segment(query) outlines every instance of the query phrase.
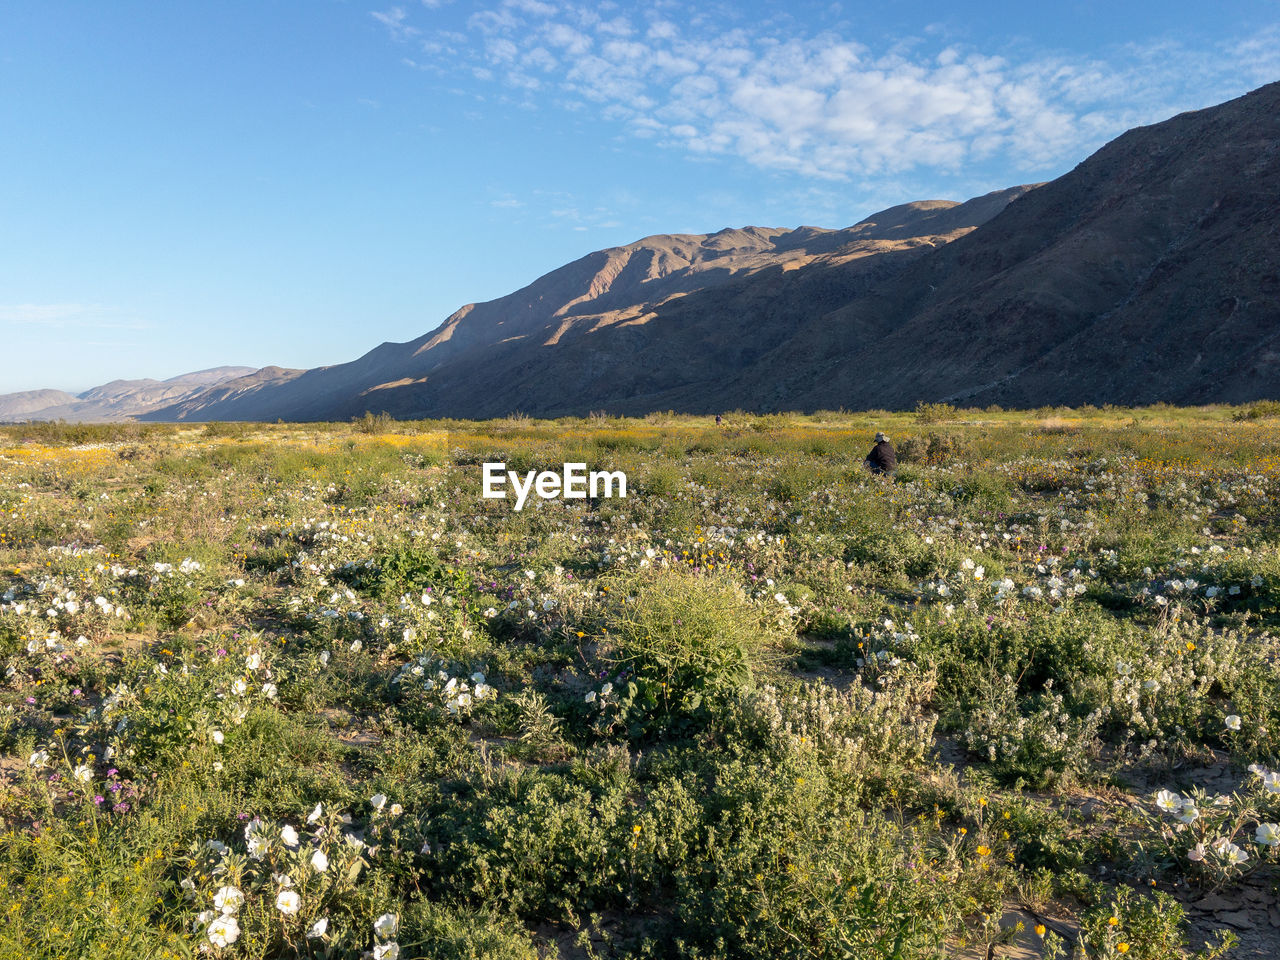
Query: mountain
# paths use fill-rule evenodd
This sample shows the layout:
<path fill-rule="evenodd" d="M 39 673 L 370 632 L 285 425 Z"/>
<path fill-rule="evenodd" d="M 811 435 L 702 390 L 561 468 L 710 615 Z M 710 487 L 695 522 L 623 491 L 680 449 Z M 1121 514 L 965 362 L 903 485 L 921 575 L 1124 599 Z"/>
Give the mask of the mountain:
<path fill-rule="evenodd" d="M 0 395 L 0 421 L 56 420 L 61 419 L 84 422 L 128 419 L 196 396 L 226 381 L 253 375 L 254 367 L 223 366 L 185 374 L 162 381 L 152 379 L 116 380 L 75 395 L 58 390 L 42 390 Z"/>
<path fill-rule="evenodd" d="M 771 389 L 795 407 L 845 405 L 908 406 L 920 399 L 1025 407 L 1046 404 L 1243 402 L 1280 394 L 1280 84 L 1272 84 L 1228 103 L 1127 132 L 1071 171 L 1009 206 L 982 228 L 908 267 L 873 293 L 807 323 L 784 347 L 761 362 L 725 399 L 743 401 Z"/>
<path fill-rule="evenodd" d="M 382 409 L 402 417 L 437 416 L 490 417 L 520 409 L 541 414 L 587 408 L 602 398 L 613 404 L 634 393 L 638 370 L 628 366 L 646 362 L 634 346 L 634 332 L 693 296 L 701 302 L 713 292 L 731 301 L 742 283 L 755 290 L 803 276 L 799 296 L 837 305 L 876 276 L 972 230 L 1032 187 L 1007 189 L 966 202 L 928 201 L 898 205 L 841 231 L 814 227 L 726 229 L 711 235 L 661 235 L 587 255 L 500 299 L 462 307 L 435 330 L 409 343 L 385 343 L 352 362 L 279 377 L 229 381 L 213 392 L 197 395 L 147 414 L 147 419 L 341 419 Z M 696 345 L 712 333 L 705 317 L 693 317 L 663 345 L 666 380 L 674 384 L 708 373 Z M 789 333 L 788 324 L 762 324 L 753 337 L 732 344 L 734 355 L 722 360 L 736 366 L 782 341 Z M 603 375 L 579 387 L 581 350 L 607 350 L 597 363 Z M 677 363 L 674 355 L 683 355 L 693 366 Z"/>
<path fill-rule="evenodd" d="M 1232 101 L 1127 132 L 1051 183 L 1001 191 L 963 203 L 932 201 L 896 206 L 844 230 L 742 228 L 704 236 L 657 236 L 583 257 L 498 300 L 465 306 L 430 333 L 406 344 L 385 343 L 349 364 L 230 381 L 142 415 L 150 419 L 345 419 L 368 410 L 403 417 L 491 417 L 519 410 L 548 417 L 604 409 L 631 414 L 654 410 L 906 408 L 921 400 L 1027 407 L 1048 404 L 1244 401 L 1280 395 L 1280 84 L 1272 84 Z"/>
<path fill-rule="evenodd" d="M 0 422 L 8 422 L 29 419 L 31 414 L 45 409 L 76 402 L 76 397 L 72 394 L 59 390 L 41 389 L 0 395 Z"/>

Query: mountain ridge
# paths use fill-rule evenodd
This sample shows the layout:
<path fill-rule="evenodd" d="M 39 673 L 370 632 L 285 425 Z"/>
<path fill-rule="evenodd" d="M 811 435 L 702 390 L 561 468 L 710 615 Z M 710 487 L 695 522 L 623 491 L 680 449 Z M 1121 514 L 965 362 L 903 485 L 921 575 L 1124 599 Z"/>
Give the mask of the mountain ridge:
<path fill-rule="evenodd" d="M 1230 101 L 1125 132 L 1054 181 L 1000 190 L 966 201 L 918 201 L 890 207 L 843 229 L 740 227 L 705 235 L 661 234 L 584 255 L 491 302 L 467 304 L 417 339 L 381 344 L 352 361 L 303 371 L 266 368 L 185 389 L 156 404 L 154 382 L 117 388 L 148 403 L 134 415 L 148 420 L 334 420 L 380 411 L 404 418 L 580 415 L 597 409 L 636 414 L 659 408 L 707 413 L 719 409 L 909 408 L 919 401 L 1026 407 L 1048 404 L 1243 402 L 1280 395 L 1280 82 Z M 118 413 L 111 383 L 92 402 Z M 13 394 L 4 400 L 30 411 L 42 398 Z"/>
<path fill-rule="evenodd" d="M 422 390 L 443 367 L 489 365 L 493 355 L 505 356 L 522 341 L 549 348 L 604 330 L 645 324 L 653 309 L 769 271 L 800 272 L 817 264 L 829 268 L 887 254 L 908 254 L 951 241 L 1033 187 L 1021 185 L 963 202 L 933 200 L 897 205 L 843 229 L 729 227 L 709 235 L 659 234 L 585 255 L 496 300 L 463 306 L 428 334 L 402 344 L 384 343 L 349 363 L 314 369 L 282 383 L 261 383 L 212 407 L 199 397 L 147 415 L 153 419 L 274 419 L 341 419 L 380 407 L 400 416 L 496 416 L 521 407 L 520 401 L 500 400 L 497 406 L 477 396 L 461 402 L 452 386 L 451 410 L 406 399 L 406 394 Z"/>
<path fill-rule="evenodd" d="M 189 398 L 223 382 L 252 374 L 255 368 L 243 366 L 220 366 L 183 374 L 163 380 L 147 378 L 129 380 L 116 379 L 76 394 L 58 390 L 36 390 L 0 395 L 0 422 L 30 420 L 110 421 L 128 419 Z"/>

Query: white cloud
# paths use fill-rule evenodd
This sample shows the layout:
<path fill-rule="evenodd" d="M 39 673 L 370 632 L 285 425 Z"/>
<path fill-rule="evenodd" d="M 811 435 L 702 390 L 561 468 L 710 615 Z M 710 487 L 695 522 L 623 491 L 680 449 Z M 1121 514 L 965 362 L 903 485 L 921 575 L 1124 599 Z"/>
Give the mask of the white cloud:
<path fill-rule="evenodd" d="M 430 35 L 421 41 L 425 53 L 439 56 L 443 73 L 470 57 L 473 75 L 505 85 L 519 97 L 550 93 L 555 104 L 592 109 L 627 133 L 697 157 L 735 156 L 762 168 L 791 171 L 806 177 L 839 180 L 893 177 L 916 170 L 956 172 L 967 164 L 992 160 L 1028 177 L 1084 156 L 1126 128 L 1220 101 L 1280 73 L 1280 24 L 1223 47 L 1195 49 L 1169 42 L 1134 44 L 1093 57 L 1069 57 L 1047 51 L 1010 53 L 958 45 L 936 30 L 876 52 L 854 38 L 831 32 L 807 35 L 774 23 L 728 30 L 704 9 L 679 16 L 675 3 L 637 23 L 614 8 L 525 0 L 505 0 L 469 16 L 469 37 Z M 400 31 L 409 30 L 398 6 L 389 14 Z"/>
<path fill-rule="evenodd" d="M 385 12 L 371 11 L 371 16 L 386 27 L 394 40 L 401 41 L 406 40 L 418 34 L 420 30 L 405 23 L 409 15 L 403 8 L 396 6 Z"/>
<path fill-rule="evenodd" d="M 544 47 L 538 46 L 524 53 L 521 58 L 522 65 L 546 71 L 554 70 L 559 64 L 558 60 Z"/>
<path fill-rule="evenodd" d="M 647 32 L 648 39 L 661 41 L 666 40 L 674 40 L 678 35 L 678 28 L 672 22 L 665 20 L 656 20 L 649 24 Z"/>
<path fill-rule="evenodd" d="M 511 30 L 519 26 L 521 22 L 508 10 L 490 10 L 480 11 L 472 15 L 467 21 L 468 27 L 488 35 L 498 34 L 506 30 Z"/>
<path fill-rule="evenodd" d="M 553 16 L 558 12 L 556 7 L 548 3 L 540 2 L 540 0 L 506 0 L 503 5 L 537 17 L 547 18 Z"/>
<path fill-rule="evenodd" d="M 601 21 L 598 25 L 597 29 L 603 34 L 618 37 L 624 37 L 631 36 L 634 31 L 629 22 L 624 16 L 619 16 L 607 21 Z"/>
<path fill-rule="evenodd" d="M 555 48 L 562 49 L 568 56 L 579 56 L 586 53 L 591 47 L 594 41 L 591 36 L 564 23 L 551 23 L 543 32 L 546 42 Z"/>
<path fill-rule="evenodd" d="M 519 49 L 515 43 L 503 37 L 490 37 L 485 43 L 485 48 L 490 60 L 497 62 L 513 62 L 519 54 Z"/>
<path fill-rule="evenodd" d="M 1250 37 L 1229 46 L 1227 53 L 1241 64 L 1248 74 L 1254 84 L 1260 85 L 1280 78 L 1280 24 L 1274 24 L 1258 31 Z"/>

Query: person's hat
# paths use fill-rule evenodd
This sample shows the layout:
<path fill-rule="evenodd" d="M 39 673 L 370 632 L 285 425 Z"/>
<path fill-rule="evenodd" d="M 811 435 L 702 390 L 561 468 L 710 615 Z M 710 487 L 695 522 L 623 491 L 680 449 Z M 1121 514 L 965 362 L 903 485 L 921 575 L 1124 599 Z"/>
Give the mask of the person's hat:
<path fill-rule="evenodd" d="M 877 432 L 875 436 L 875 442 L 882 442 L 889 441 L 887 435 L 882 432 Z"/>

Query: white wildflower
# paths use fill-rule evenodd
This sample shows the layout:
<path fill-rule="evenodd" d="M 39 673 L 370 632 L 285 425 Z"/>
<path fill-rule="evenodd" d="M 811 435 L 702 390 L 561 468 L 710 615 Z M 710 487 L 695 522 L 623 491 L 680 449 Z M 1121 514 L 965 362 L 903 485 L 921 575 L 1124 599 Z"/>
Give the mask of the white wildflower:
<path fill-rule="evenodd" d="M 237 921 L 234 916 L 222 915 L 212 921 L 205 932 L 210 942 L 214 947 L 222 948 L 232 945 L 239 937 L 241 932 Z"/>
<path fill-rule="evenodd" d="M 232 914 L 236 912 L 244 901 L 244 894 L 236 886 L 223 886 L 218 889 L 214 896 L 214 905 L 222 914 Z"/>

